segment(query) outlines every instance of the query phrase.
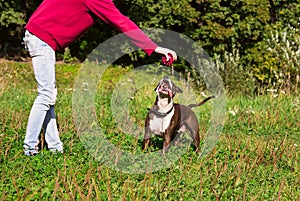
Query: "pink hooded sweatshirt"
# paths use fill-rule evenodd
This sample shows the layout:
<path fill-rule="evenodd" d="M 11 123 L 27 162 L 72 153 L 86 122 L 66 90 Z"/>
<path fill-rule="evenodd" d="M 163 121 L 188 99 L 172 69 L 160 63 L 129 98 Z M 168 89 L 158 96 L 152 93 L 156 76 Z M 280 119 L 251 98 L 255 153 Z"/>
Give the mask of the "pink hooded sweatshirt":
<path fill-rule="evenodd" d="M 115 6 L 112 0 L 44 0 L 30 18 L 25 28 L 30 32 L 51 46 L 55 51 L 60 50 L 66 47 L 70 44 L 86 31 L 90 27 L 94 24 L 96 16 L 106 23 L 127 35 L 135 45 L 142 49 L 150 56 L 157 46 L 138 26 L 127 17 L 122 14 Z"/>

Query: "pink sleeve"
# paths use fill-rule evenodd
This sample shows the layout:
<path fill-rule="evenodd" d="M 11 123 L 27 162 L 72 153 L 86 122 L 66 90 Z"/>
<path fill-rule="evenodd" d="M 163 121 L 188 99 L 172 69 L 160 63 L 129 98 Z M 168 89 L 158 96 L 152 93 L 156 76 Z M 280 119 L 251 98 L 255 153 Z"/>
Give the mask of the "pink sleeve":
<path fill-rule="evenodd" d="M 122 14 L 116 7 L 112 1 L 113 0 L 86 0 L 86 4 L 89 10 L 106 23 L 115 28 L 121 32 L 126 34 L 131 40 L 133 44 L 137 45 L 138 47 L 142 49 L 149 55 L 151 55 L 157 46 L 138 26 L 127 17 Z"/>

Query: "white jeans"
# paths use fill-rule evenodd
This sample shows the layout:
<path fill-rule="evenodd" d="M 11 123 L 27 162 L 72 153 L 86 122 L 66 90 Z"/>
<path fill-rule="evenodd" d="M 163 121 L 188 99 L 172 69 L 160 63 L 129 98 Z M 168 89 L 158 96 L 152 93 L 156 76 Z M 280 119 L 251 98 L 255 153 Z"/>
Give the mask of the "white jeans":
<path fill-rule="evenodd" d="M 24 151 L 25 155 L 35 155 L 38 151 L 39 136 L 42 128 L 44 129 L 45 134 L 45 138 L 48 148 L 52 151 L 56 151 L 63 152 L 63 145 L 60 140 L 57 125 L 54 109 L 54 105 L 56 101 L 57 93 L 55 75 L 55 51 L 47 44 L 26 30 L 24 39 L 25 45 L 29 53 L 32 58 L 32 63 L 34 71 L 35 77 L 38 87 L 38 95 L 35 100 L 31 109 L 28 121 L 24 143 Z"/>

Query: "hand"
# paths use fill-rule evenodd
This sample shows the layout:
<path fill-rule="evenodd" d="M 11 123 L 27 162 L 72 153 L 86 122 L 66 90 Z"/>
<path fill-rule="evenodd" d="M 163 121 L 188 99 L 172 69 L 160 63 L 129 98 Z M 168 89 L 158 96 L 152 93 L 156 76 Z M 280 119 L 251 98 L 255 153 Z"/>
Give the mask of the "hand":
<path fill-rule="evenodd" d="M 177 60 L 177 56 L 176 52 L 173 51 L 169 49 L 161 47 L 158 46 L 154 51 L 157 53 L 162 54 L 166 57 L 166 61 L 169 61 L 170 57 L 168 54 L 171 54 L 172 56 L 173 61 L 176 61 Z"/>

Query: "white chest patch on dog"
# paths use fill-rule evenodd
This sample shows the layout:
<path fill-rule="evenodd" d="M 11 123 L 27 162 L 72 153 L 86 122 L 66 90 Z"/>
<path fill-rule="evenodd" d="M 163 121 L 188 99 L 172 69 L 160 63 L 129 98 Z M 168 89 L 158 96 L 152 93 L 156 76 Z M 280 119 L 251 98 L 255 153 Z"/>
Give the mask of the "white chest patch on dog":
<path fill-rule="evenodd" d="M 160 135 L 165 132 L 165 131 L 169 126 L 172 118 L 174 114 L 174 108 L 167 116 L 163 117 L 157 117 L 154 115 L 153 119 L 150 120 L 150 124 L 149 126 L 151 131 L 155 134 Z"/>

